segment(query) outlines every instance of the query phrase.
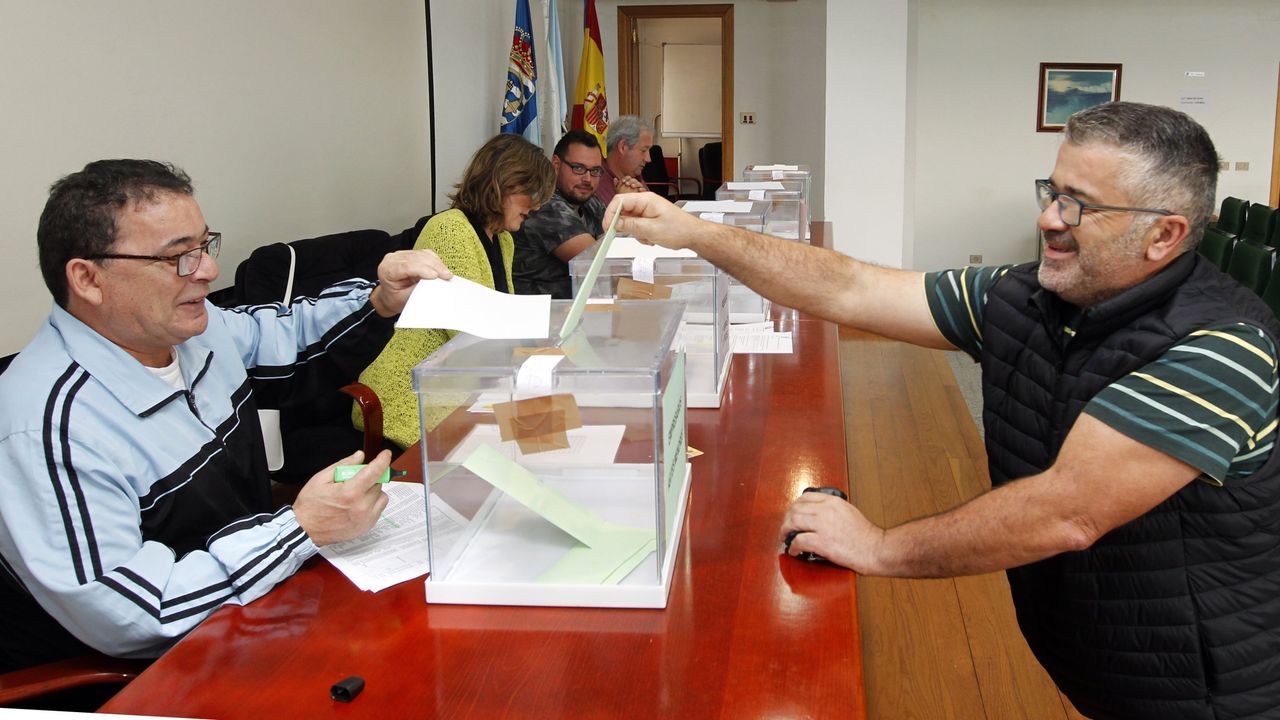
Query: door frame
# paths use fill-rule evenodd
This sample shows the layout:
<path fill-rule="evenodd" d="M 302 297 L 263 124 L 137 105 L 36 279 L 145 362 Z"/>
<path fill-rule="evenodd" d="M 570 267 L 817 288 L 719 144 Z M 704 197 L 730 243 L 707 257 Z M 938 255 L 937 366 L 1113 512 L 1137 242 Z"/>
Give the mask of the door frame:
<path fill-rule="evenodd" d="M 1277 95 L 1273 144 L 1273 153 L 1271 169 L 1271 178 L 1269 198 L 1269 205 L 1274 208 L 1280 207 L 1280 73 L 1278 73 Z"/>
<path fill-rule="evenodd" d="M 641 19 L 719 17 L 721 26 L 721 82 L 722 176 L 726 181 L 733 178 L 733 131 L 734 127 L 733 86 L 734 51 L 733 36 L 733 4 L 697 4 L 693 5 L 641 5 L 621 6 L 617 7 L 618 47 L 618 70 L 621 114 L 636 114 L 639 109 L 639 48 L 636 23 Z"/>

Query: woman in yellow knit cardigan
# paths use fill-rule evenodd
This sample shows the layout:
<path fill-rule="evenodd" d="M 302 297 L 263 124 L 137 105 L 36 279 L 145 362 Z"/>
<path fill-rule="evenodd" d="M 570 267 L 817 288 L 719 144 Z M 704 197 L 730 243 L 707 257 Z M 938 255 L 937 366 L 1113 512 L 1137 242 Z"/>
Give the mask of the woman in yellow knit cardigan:
<path fill-rule="evenodd" d="M 413 248 L 433 250 L 455 275 L 503 292 L 515 293 L 511 276 L 514 242 L 511 233 L 518 230 L 526 217 L 552 196 L 556 183 L 552 165 L 541 149 L 517 135 L 501 134 L 487 141 L 471 159 L 451 199 L 451 209 L 433 216 L 426 224 Z M 411 369 L 451 338 L 455 332 L 438 329 L 397 329 L 388 345 L 358 379 L 377 393 L 384 410 L 384 436 L 403 449 L 420 437 L 417 397 L 412 388 Z M 360 414 L 356 408 L 352 416 L 357 428 L 363 429 Z M 444 418 L 427 418 L 434 424 Z"/>

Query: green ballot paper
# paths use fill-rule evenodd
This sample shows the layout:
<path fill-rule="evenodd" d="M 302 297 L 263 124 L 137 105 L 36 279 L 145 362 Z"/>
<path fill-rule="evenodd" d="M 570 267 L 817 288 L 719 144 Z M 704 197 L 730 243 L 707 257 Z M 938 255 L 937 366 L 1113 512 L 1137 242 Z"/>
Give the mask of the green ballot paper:
<path fill-rule="evenodd" d="M 365 464 L 354 464 L 352 465 L 340 465 L 335 468 L 334 478 L 334 482 L 339 483 L 345 482 L 353 477 L 363 468 L 368 466 Z M 399 477 L 407 474 L 407 471 L 401 470 L 392 470 L 387 468 L 376 481 L 380 483 L 388 483 L 392 477 Z"/>
<path fill-rule="evenodd" d="M 462 466 L 577 540 L 577 544 L 568 551 L 563 558 L 539 577 L 538 582 L 556 583 L 617 584 L 657 548 L 654 529 L 629 527 L 606 521 L 589 509 L 571 500 L 542 482 L 539 477 L 490 446 L 481 444 L 463 461 Z"/>
<path fill-rule="evenodd" d="M 592 289 L 601 270 L 609 249 L 616 233 L 616 228 L 621 212 L 621 207 L 619 207 L 600 243 L 592 263 L 587 272 L 562 326 L 558 337 L 562 343 L 578 326 Z"/>

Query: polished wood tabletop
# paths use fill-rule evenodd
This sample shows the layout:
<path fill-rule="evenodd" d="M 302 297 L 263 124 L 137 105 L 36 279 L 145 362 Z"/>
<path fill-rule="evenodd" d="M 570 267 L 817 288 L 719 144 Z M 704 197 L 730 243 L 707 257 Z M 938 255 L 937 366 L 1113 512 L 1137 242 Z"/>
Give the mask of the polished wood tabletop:
<path fill-rule="evenodd" d="M 375 594 L 362 592 L 319 557 L 269 594 L 247 606 L 219 610 L 102 708 L 105 712 L 219 718 L 351 717 L 690 718 L 866 717 L 854 574 L 823 563 L 807 563 L 782 554 L 777 532 L 786 507 L 805 487 L 829 485 L 848 490 L 837 338 L 834 326 L 781 310 L 778 329 L 794 332 L 793 355 L 735 355 L 722 408 L 688 411 L 690 445 L 706 453 L 693 459 L 692 487 L 668 607 L 658 610 L 426 605 L 420 578 Z M 330 685 L 353 674 L 366 680 L 364 692 L 348 705 L 329 699 Z M 410 467 L 420 464 L 419 452 L 407 452 L 399 462 Z"/>

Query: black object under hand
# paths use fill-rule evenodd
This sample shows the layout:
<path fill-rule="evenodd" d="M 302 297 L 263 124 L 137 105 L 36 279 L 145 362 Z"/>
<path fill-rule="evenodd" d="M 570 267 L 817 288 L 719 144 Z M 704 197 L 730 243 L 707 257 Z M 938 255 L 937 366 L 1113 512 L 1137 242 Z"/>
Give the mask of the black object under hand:
<path fill-rule="evenodd" d="M 802 493 L 816 492 L 833 496 L 838 497 L 843 500 L 848 500 L 847 494 L 837 488 L 831 487 L 810 487 L 804 489 Z M 810 562 L 814 562 L 826 559 L 814 552 L 801 552 L 795 557 Z M 784 551 L 789 552 L 790 546 L 795 537 L 802 531 L 799 530 L 792 530 L 788 534 L 785 540 Z"/>

